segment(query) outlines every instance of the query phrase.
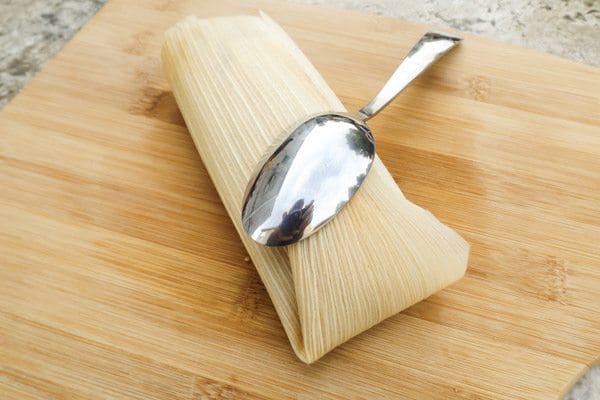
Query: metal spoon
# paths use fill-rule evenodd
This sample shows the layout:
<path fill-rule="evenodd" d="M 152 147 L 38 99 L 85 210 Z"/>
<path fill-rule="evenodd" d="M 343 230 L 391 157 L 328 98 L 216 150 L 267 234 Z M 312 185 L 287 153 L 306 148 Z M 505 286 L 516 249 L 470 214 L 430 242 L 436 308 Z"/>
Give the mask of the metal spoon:
<path fill-rule="evenodd" d="M 418 76 L 439 58 L 458 43 L 462 39 L 449 35 L 430 32 L 422 37 L 405 58 L 379 93 L 364 107 L 355 113 L 326 112 L 310 117 L 296 127 L 256 171 L 249 183 L 243 201 L 242 220 L 245 230 L 255 241 L 268 246 L 282 246 L 291 244 L 310 236 L 329 221 L 349 202 L 364 180 L 373 162 L 375 155 L 374 139 L 365 121 L 378 113 Z"/>

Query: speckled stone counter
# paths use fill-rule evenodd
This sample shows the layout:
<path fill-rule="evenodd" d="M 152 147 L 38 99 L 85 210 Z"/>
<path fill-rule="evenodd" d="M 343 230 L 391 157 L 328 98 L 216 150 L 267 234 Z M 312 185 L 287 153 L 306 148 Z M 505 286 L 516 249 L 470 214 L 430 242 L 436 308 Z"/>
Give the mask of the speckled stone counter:
<path fill-rule="evenodd" d="M 100 7 L 104 4 L 105 0 L 0 0 L 0 109 L 23 87 L 48 59 L 60 50 L 63 46 Z"/>
<path fill-rule="evenodd" d="M 375 14 L 393 16 L 412 21 L 439 26 L 448 26 L 459 30 L 472 32 L 480 35 L 558 55 L 578 62 L 600 66 L 600 0 L 425 0 L 419 1 L 399 0 L 291 0 L 299 3 L 341 7 L 361 10 Z"/>
<path fill-rule="evenodd" d="M 443 27 L 447 26 L 565 57 L 583 63 L 600 66 L 600 0 L 424 0 L 420 2 L 409 0 L 290 0 L 301 3 L 357 9 L 376 14 L 387 15 Z M 92 17 L 107 0 L 0 0 L 0 109 L 9 102 L 42 66 L 50 58 Z M 600 367 L 595 367 L 579 382 L 568 396 L 567 400 L 600 400 Z"/>
<path fill-rule="evenodd" d="M 388 15 L 439 26 L 448 26 L 551 53 L 584 63 L 600 66 L 600 0 L 480 0 L 476 1 L 462 0 L 426 0 L 419 2 L 407 0 L 291 0 L 296 2 L 357 9 L 376 14 Z M 0 0 L 0 108 L 10 100 L 29 80 L 42 65 L 63 46 L 66 42 L 107 0 Z"/>

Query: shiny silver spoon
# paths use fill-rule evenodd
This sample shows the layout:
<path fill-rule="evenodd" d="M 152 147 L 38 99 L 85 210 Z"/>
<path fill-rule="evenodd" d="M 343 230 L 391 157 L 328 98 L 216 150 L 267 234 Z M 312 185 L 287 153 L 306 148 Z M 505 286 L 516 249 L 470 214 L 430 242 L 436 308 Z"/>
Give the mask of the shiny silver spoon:
<path fill-rule="evenodd" d="M 255 172 L 247 187 L 243 202 L 242 219 L 244 229 L 255 241 L 268 246 L 282 246 L 291 244 L 310 236 L 329 221 L 349 202 L 364 180 L 374 160 L 375 148 L 373 136 L 365 122 L 379 112 L 418 76 L 439 58 L 459 42 L 460 38 L 444 34 L 429 32 L 422 37 L 405 58 L 379 93 L 364 107 L 354 114 L 334 112 L 323 113 L 310 117 L 297 126 Z"/>

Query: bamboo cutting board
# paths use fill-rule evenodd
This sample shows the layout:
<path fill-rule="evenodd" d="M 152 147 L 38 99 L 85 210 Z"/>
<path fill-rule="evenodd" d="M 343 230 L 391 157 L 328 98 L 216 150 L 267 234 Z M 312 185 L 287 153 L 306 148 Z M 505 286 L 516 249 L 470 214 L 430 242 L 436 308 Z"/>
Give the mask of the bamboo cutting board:
<path fill-rule="evenodd" d="M 0 115 L 0 398 L 180 398 L 184 399 L 449 398 L 536 399 L 558 398 L 600 356 L 600 73 L 597 69 L 468 35 L 463 44 L 408 89 L 371 123 L 380 156 L 407 197 L 459 232 L 473 245 L 468 273 L 461 281 L 355 338 L 308 367 L 296 359 L 266 293 L 225 212 L 192 143 L 162 73 L 159 57 L 161 33 L 185 15 L 209 16 L 268 12 L 296 41 L 349 109 L 356 109 L 374 94 L 426 27 L 388 18 L 268 2 L 224 2 L 112 0 Z"/>

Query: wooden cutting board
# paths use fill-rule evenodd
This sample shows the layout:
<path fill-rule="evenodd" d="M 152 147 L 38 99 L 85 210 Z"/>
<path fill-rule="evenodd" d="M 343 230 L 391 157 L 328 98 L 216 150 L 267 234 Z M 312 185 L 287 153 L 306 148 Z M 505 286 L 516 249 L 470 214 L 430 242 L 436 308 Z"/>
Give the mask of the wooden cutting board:
<path fill-rule="evenodd" d="M 295 358 L 268 297 L 225 212 L 190 139 L 162 73 L 159 56 L 161 33 L 188 13 L 207 16 L 268 12 L 297 42 L 350 110 L 362 105 L 376 92 L 426 27 L 389 18 L 269 2 L 158 0 L 112 0 L 36 77 L 0 114 L 0 398 L 225 399 L 304 399 L 447 398 L 540 399 L 557 398 L 600 356 L 600 70 L 466 34 L 464 43 L 421 78 L 372 122 L 380 155 L 407 197 L 436 215 L 473 244 L 468 274 L 463 280 L 355 338 L 308 367 Z"/>

